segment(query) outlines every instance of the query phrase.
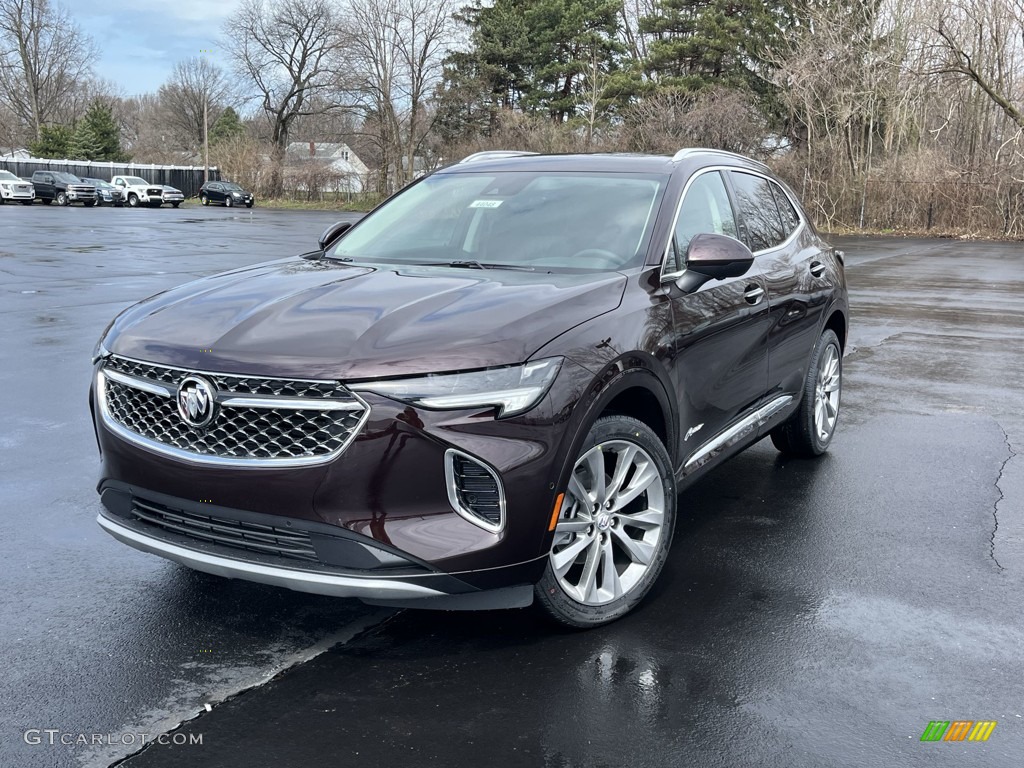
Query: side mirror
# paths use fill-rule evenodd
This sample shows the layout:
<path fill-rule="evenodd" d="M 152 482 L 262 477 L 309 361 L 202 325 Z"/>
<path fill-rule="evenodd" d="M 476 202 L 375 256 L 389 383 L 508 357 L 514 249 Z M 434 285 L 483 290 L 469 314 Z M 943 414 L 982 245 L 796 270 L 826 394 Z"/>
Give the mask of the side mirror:
<path fill-rule="evenodd" d="M 742 276 L 753 266 L 754 256 L 747 246 L 736 239 L 723 235 L 707 233 L 701 233 L 692 238 L 686 252 L 686 269 L 712 279 L 722 279 Z"/>
<path fill-rule="evenodd" d="M 353 226 L 353 222 L 338 222 L 328 227 L 320 236 L 318 242 L 321 251 L 324 251 L 332 245 Z"/>

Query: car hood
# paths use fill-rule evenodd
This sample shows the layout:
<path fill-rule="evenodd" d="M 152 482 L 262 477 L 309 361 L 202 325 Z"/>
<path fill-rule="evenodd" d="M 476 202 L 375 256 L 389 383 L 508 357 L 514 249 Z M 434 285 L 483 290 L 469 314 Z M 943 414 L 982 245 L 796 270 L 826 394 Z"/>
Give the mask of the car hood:
<path fill-rule="evenodd" d="M 123 312 L 114 322 L 103 343 L 114 354 L 185 368 L 299 378 L 355 379 L 446 371 L 520 363 L 556 336 L 619 305 L 627 281 L 623 274 L 543 274 L 503 270 L 470 270 L 426 267 L 364 266 L 297 258 L 254 266 L 195 281 L 147 299 Z"/>

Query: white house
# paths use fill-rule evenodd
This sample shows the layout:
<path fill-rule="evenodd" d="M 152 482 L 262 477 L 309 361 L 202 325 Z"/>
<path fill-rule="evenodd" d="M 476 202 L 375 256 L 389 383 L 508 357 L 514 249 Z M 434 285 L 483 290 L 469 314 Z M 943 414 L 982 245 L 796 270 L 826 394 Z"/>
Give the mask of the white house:
<path fill-rule="evenodd" d="M 291 142 L 286 149 L 287 176 L 292 178 L 299 188 L 308 188 L 310 182 L 320 187 L 322 191 L 338 191 L 353 194 L 364 192 L 368 185 L 370 170 L 346 143 L 316 142 Z"/>

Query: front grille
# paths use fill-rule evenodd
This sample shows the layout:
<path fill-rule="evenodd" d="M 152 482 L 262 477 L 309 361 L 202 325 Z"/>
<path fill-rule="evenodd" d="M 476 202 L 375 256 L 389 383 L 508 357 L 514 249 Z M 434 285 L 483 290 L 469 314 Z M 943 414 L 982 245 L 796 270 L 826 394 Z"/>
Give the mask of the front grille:
<path fill-rule="evenodd" d="M 101 384 L 105 420 L 127 438 L 151 448 L 183 458 L 217 463 L 291 465 L 320 463 L 339 455 L 357 434 L 368 414 L 366 404 L 337 382 L 274 379 L 199 372 L 215 389 L 212 421 L 202 427 L 194 427 L 184 420 L 178 410 L 177 393 L 179 382 L 197 372 L 112 357 L 105 362 Z"/>
<path fill-rule="evenodd" d="M 210 543 L 291 559 L 320 562 L 307 532 L 266 525 L 221 518 L 173 509 L 154 503 L 134 498 L 131 513 L 139 520 L 167 531 Z"/>
<path fill-rule="evenodd" d="M 497 531 L 502 528 L 504 520 L 504 499 L 500 483 L 491 469 L 466 455 L 450 449 L 446 455 L 446 467 L 450 501 L 463 516 L 488 530 Z"/>
<path fill-rule="evenodd" d="M 160 189 L 154 188 L 150 188 L 152 189 L 148 189 L 146 194 L 149 196 L 161 196 L 163 191 Z"/>

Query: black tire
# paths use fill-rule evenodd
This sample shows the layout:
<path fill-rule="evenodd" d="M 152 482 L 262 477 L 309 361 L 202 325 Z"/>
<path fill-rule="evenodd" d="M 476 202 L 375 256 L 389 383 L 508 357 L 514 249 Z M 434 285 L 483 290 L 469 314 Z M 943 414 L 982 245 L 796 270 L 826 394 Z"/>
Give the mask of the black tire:
<path fill-rule="evenodd" d="M 201 195 L 200 197 L 200 201 L 203 206 L 208 206 L 209 204 L 209 198 L 205 195 Z"/>
<path fill-rule="evenodd" d="M 93 207 L 95 203 L 95 201 L 83 201 L 83 206 L 86 207 Z"/>
<path fill-rule="evenodd" d="M 229 208 L 233 206 L 233 201 L 231 197 L 230 196 L 225 199 L 225 206 Z"/>
<path fill-rule="evenodd" d="M 814 350 L 806 373 L 799 407 L 787 420 L 771 431 L 770 436 L 775 447 L 784 455 L 802 458 L 811 458 L 819 456 L 826 452 L 834 436 L 838 421 L 842 382 L 842 350 L 837 335 L 831 330 L 826 330 L 820 338 Z M 816 422 L 816 411 L 819 394 L 820 377 L 823 358 L 827 361 L 830 349 L 836 361 L 835 415 L 824 437 Z"/>
<path fill-rule="evenodd" d="M 28 206 L 32 205 L 34 201 L 32 200 L 23 200 L 25 201 L 21 201 L 22 205 Z"/>
<path fill-rule="evenodd" d="M 136 208 L 141 204 L 137 195 L 133 193 L 129 194 L 127 202 L 129 207 Z"/>
<path fill-rule="evenodd" d="M 582 510 L 573 493 L 567 489 L 548 561 L 543 575 L 535 587 L 535 595 L 540 608 L 554 621 L 573 628 L 589 628 L 606 624 L 624 616 L 640 603 L 657 579 L 668 556 L 676 519 L 675 479 L 668 452 L 655 432 L 643 422 L 628 416 L 612 415 L 599 418 L 591 428 L 580 449 L 573 472 L 586 471 L 586 457 L 597 449 L 599 465 L 605 470 L 604 488 L 623 455 L 607 453 L 603 449 L 617 446 L 641 449 L 645 468 L 652 466 L 658 473 L 642 492 L 617 509 L 600 506 L 600 498 L 593 510 Z M 598 552 L 606 540 L 616 571 L 615 584 L 621 586 L 619 578 L 630 574 L 618 566 L 633 568 L 626 551 L 617 541 L 626 536 L 640 543 L 631 531 L 640 531 L 628 523 L 629 516 L 645 511 L 653 496 L 656 505 L 660 497 L 663 515 L 656 541 L 647 544 L 651 556 L 621 595 L 600 604 L 595 599 L 591 605 L 569 594 L 562 581 L 571 581 L 575 568 L 584 573 L 593 547 L 595 561 L 602 557 Z M 563 566 L 562 579 L 556 572 L 552 561 L 558 554 L 579 552 L 571 556 L 572 566 Z M 626 491 L 643 470 L 634 465 L 629 466 L 620 490 Z M 593 582 L 604 581 L 606 561 L 602 559 L 593 569 Z M 586 531 L 559 533 L 563 525 L 586 524 L 593 521 Z M 580 548 L 576 542 L 591 541 Z"/>
<path fill-rule="evenodd" d="M 246 204 L 246 207 L 251 209 L 252 208 L 254 204 L 250 202 Z"/>
<path fill-rule="evenodd" d="M 63 206 L 70 206 L 70 201 L 65 192 L 58 192 L 55 199 L 58 205 Z"/>
<path fill-rule="evenodd" d="M 171 204 L 173 208 L 177 209 L 179 207 L 180 203 L 181 202 L 172 202 Z"/>
<path fill-rule="evenodd" d="M 51 199 L 41 199 L 41 202 L 45 205 L 49 205 L 54 201 Z"/>
<path fill-rule="evenodd" d="M 5 205 L 6 203 L 6 199 L 1 197 L 0 198 L 0 205 Z"/>

